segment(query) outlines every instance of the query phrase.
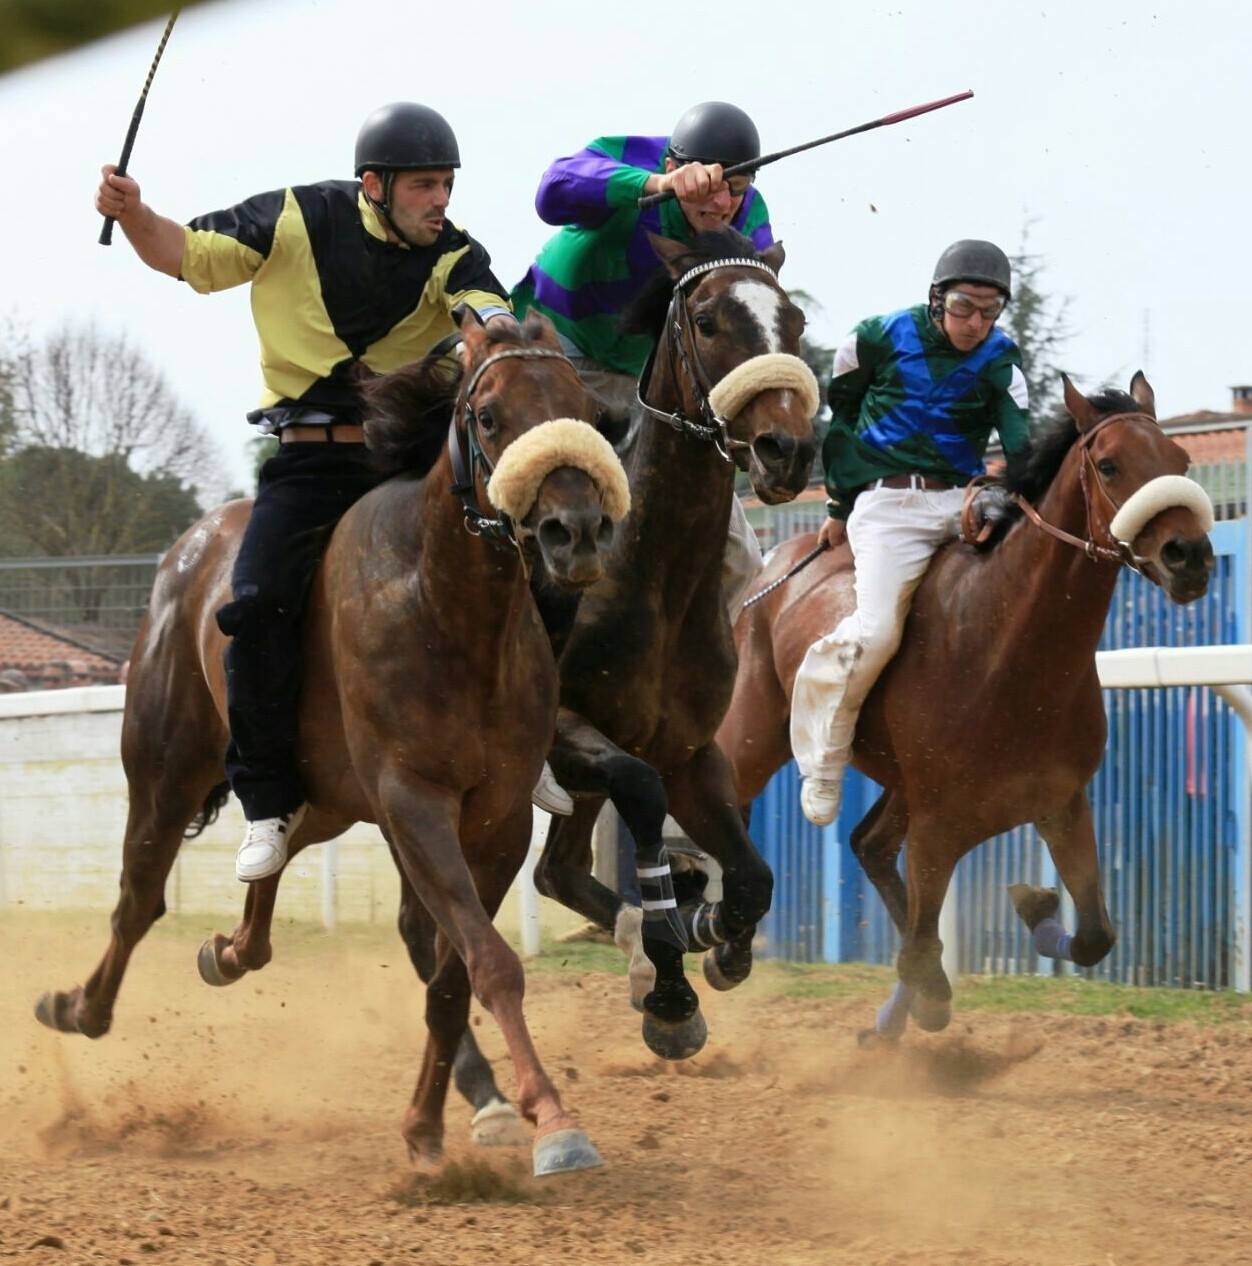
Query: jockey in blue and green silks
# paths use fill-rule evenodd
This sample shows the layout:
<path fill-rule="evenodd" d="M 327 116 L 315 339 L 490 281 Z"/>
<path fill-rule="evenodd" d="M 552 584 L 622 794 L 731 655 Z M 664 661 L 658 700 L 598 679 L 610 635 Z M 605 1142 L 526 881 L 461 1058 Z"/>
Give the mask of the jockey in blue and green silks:
<path fill-rule="evenodd" d="M 833 821 L 840 808 L 842 783 L 862 702 L 899 645 L 911 598 L 936 550 L 958 536 L 965 484 L 984 471 L 983 456 L 993 431 L 997 433 L 1010 465 L 1024 460 L 1029 448 L 1028 395 L 1019 349 L 995 324 L 1011 296 L 1011 269 L 1006 255 L 992 243 L 964 239 L 945 250 L 933 274 L 928 303 L 861 322 L 837 350 L 828 395 L 833 417 L 823 448 L 830 516 L 821 537 L 833 545 L 845 528 L 855 561 L 856 608 L 833 631 L 810 647 L 795 680 L 791 720 L 792 749 L 804 779 L 800 801 L 808 819 L 820 825 Z"/>

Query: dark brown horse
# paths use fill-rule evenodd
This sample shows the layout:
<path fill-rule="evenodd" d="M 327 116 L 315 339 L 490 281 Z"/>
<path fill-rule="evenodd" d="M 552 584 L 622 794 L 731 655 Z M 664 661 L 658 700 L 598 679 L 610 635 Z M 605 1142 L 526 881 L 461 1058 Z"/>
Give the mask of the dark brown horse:
<path fill-rule="evenodd" d="M 640 384 L 644 410 L 623 456 L 632 490 L 632 510 L 608 554 L 605 579 L 582 594 L 560 656 L 561 708 L 550 762 L 563 785 L 577 797 L 574 816 L 553 822 L 535 878 L 541 891 L 612 931 L 632 958 L 632 994 L 644 1011 L 643 1034 L 652 1050 L 670 1059 L 698 1051 L 706 1034 L 696 995 L 683 974 L 683 949 L 721 947 L 713 982 L 726 989 L 748 975 L 753 928 L 769 907 L 773 878 L 743 828 L 730 769 L 712 740 L 731 697 L 736 661 L 722 577 L 736 466 L 747 471 L 758 494 L 769 503 L 792 499 L 805 485 L 815 450 L 816 383 L 798 356 L 803 317 L 776 280 L 784 252 L 776 245 L 760 255 L 734 231 L 719 231 L 685 244 L 653 239 L 665 267 L 633 311 L 634 325 L 658 339 Z M 618 808 L 634 839 L 644 904 L 642 915 L 591 875 L 590 832 L 606 797 Z M 667 807 L 686 832 L 723 866 L 725 899 L 711 906 L 694 894 L 681 907 L 674 894 L 661 834 Z"/>
<path fill-rule="evenodd" d="M 1015 885 L 1011 894 L 1041 953 L 1090 966 L 1108 954 L 1116 938 L 1103 900 L 1091 814 L 1085 789 L 1102 759 L 1106 726 L 1094 657 L 1119 569 L 1129 563 L 1181 604 L 1204 594 L 1212 564 L 1211 507 L 1199 486 L 1183 478 L 1188 456 L 1155 423 L 1153 394 L 1142 374 L 1135 375 L 1129 395 L 1109 391 L 1088 401 L 1065 379 L 1066 418 L 1037 439 L 1033 460 L 1018 486 L 1024 510 L 1002 521 L 1000 542 L 981 552 L 958 542 L 937 554 L 914 598 L 901 647 L 866 701 L 856 732 L 852 762 L 885 790 L 852 835 L 852 845 L 904 939 L 898 960 L 899 988 L 879 1016 L 879 1032 L 896 1037 L 910 1013 L 924 1029 L 942 1029 L 950 1018 L 951 988 L 941 966 L 937 921 L 955 863 L 980 842 L 1026 822 L 1036 824 L 1077 907 L 1079 926 L 1072 939 L 1059 927 L 1056 892 Z M 788 722 L 794 677 L 810 644 L 836 626 L 853 600 L 850 553 L 844 546 L 823 556 L 742 614 L 736 630 L 741 662 L 734 700 L 717 739 L 734 767 L 741 801 L 749 803 L 790 755 Z M 809 534 L 787 542 L 771 557 L 760 587 L 785 574 L 815 543 Z M 895 861 L 907 834 L 906 877 L 902 880 Z"/>
<path fill-rule="evenodd" d="M 435 357 L 368 385 L 375 417 L 366 425 L 372 448 L 401 473 L 360 500 L 337 525 L 314 583 L 306 624 L 307 666 L 300 725 L 303 776 L 311 809 L 291 842 L 291 853 L 339 834 L 355 821 L 377 822 L 399 865 L 405 891 L 418 897 L 440 928 L 425 1005 L 429 1040 L 403 1133 L 412 1154 L 433 1161 L 441 1154 L 444 1102 L 455 1052 L 466 1028 L 471 989 L 498 1021 L 514 1063 L 521 1111 L 535 1126 L 535 1170 L 544 1173 L 599 1164 L 595 1149 L 565 1109 L 540 1063 L 522 1016 L 522 966 L 490 921 L 529 849 L 531 792 L 555 725 L 558 687 L 554 658 L 529 590 L 522 549 L 529 541 L 558 582 L 583 586 L 601 575 L 600 551 L 628 502 L 624 476 L 612 450 L 584 422 L 548 421 L 592 416 L 590 399 L 546 322 L 535 318 L 521 331 L 480 328 L 471 313 L 462 322 L 468 370 Z M 228 597 L 232 561 L 250 506 L 236 501 L 206 517 L 176 544 L 163 563 L 131 663 L 121 749 L 131 795 L 119 898 L 107 953 L 84 987 L 43 996 L 36 1015 L 50 1027 L 97 1037 L 108 1030 L 128 956 L 164 908 L 163 886 L 189 823 L 219 800 L 226 738 L 222 639 L 212 615 Z M 231 937 L 215 937 L 201 953 L 201 974 L 221 984 L 266 965 L 271 955 L 269 932 L 279 876 L 249 886 L 243 922 Z M 492 520 L 478 510 L 492 463 L 491 500 L 507 514 Z M 455 482 L 465 485 L 464 503 L 448 493 Z"/>

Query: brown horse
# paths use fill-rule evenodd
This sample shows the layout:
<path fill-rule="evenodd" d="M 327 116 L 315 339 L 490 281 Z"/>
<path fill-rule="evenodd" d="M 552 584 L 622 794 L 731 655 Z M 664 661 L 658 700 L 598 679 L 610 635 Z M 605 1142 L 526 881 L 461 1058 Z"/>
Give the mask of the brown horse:
<path fill-rule="evenodd" d="M 607 558 L 605 579 L 581 595 L 560 655 L 561 708 L 550 762 L 562 783 L 577 798 L 574 816 L 553 822 L 535 877 L 540 890 L 613 932 L 632 958 L 632 994 L 644 1013 L 643 1035 L 652 1050 L 669 1059 L 698 1051 L 707 1034 L 696 996 L 683 973 L 684 949 L 721 947 L 712 982 L 726 989 L 748 976 L 754 927 L 769 908 L 773 878 L 743 828 L 730 769 L 712 740 L 731 697 L 736 661 L 722 578 L 736 466 L 747 471 L 758 494 L 769 503 L 790 500 L 804 487 L 815 451 L 816 382 L 798 357 L 804 320 L 776 279 L 784 257 L 780 244 L 758 255 L 746 238 L 726 229 L 685 244 L 652 239 L 664 266 L 627 319 L 658 340 L 639 387 L 643 410 L 623 455 L 632 490 L 632 509 Z M 590 833 L 605 798 L 611 799 L 633 835 L 643 898 L 642 915 L 591 875 Z M 725 899 L 708 905 L 696 895 L 679 907 L 661 835 L 667 806 L 685 831 L 723 866 Z"/>
<path fill-rule="evenodd" d="M 466 1028 L 471 987 L 503 1032 L 517 1075 L 519 1107 L 535 1127 L 535 1172 L 547 1173 L 599 1164 L 595 1149 L 564 1108 L 535 1051 L 524 1021 L 522 966 L 490 921 L 529 849 L 533 787 L 553 731 L 559 693 L 554 658 L 529 591 L 521 544 L 530 542 L 558 582 L 583 586 L 601 575 L 600 552 L 629 501 L 620 462 L 588 424 L 563 419 L 591 416 L 592 402 L 543 318 L 521 329 L 481 328 L 471 312 L 462 321 L 467 370 L 435 357 L 366 385 L 374 414 L 366 426 L 371 447 L 391 469 L 408 468 L 357 502 L 336 527 L 313 585 L 306 625 L 307 663 L 300 728 L 303 775 L 311 808 L 290 844 L 291 855 L 360 821 L 377 822 L 399 864 L 405 889 L 419 897 L 440 928 L 425 1012 L 430 1037 L 403 1132 L 411 1153 L 431 1162 L 441 1155 L 444 1102 L 455 1051 Z M 236 501 L 206 517 L 176 544 L 161 567 L 129 673 L 121 750 L 131 795 L 119 898 L 108 952 L 85 986 L 42 997 L 36 1015 L 52 1028 L 97 1037 L 107 1031 L 129 954 L 164 908 L 163 886 L 189 822 L 219 802 L 225 744 L 224 642 L 212 615 L 228 597 L 232 562 L 250 507 Z M 231 937 L 216 936 L 201 953 L 201 974 L 221 984 L 264 966 L 271 956 L 269 932 L 279 875 L 248 888 L 243 922 Z M 502 516 L 491 520 L 477 509 L 494 463 L 490 494 Z"/>
<path fill-rule="evenodd" d="M 1011 894 L 1041 953 L 1089 967 L 1110 952 L 1116 938 L 1103 900 L 1091 814 L 1085 788 L 1102 759 L 1106 726 L 1094 657 L 1121 564 L 1132 565 L 1180 604 L 1203 596 L 1212 564 L 1211 507 L 1199 486 L 1183 478 L 1188 456 L 1156 426 L 1152 388 L 1137 373 L 1129 396 L 1113 390 L 1087 400 L 1065 379 L 1066 417 L 1037 438 L 1032 462 L 1015 489 L 1022 510 L 1001 521 L 999 541 L 981 552 L 957 542 L 937 554 L 914 598 L 900 649 L 867 699 L 857 727 L 852 762 L 885 790 L 852 834 L 852 846 L 902 935 L 897 992 L 879 1014 L 879 1033 L 898 1037 L 910 1012 L 922 1028 L 941 1029 L 949 1021 L 951 988 L 941 966 L 937 921 L 955 863 L 980 842 L 1026 822 L 1036 824 L 1077 907 L 1079 926 L 1072 938 L 1059 927 L 1056 892 L 1014 884 Z M 744 613 L 736 629 L 741 664 L 734 700 L 717 738 L 735 769 L 741 802 L 749 803 L 790 755 L 788 722 L 794 678 L 809 645 L 835 627 L 853 600 L 850 553 L 845 546 L 827 553 Z M 782 576 L 815 544 L 809 534 L 787 542 L 772 555 L 761 584 Z M 907 833 L 906 878 L 895 867 Z"/>

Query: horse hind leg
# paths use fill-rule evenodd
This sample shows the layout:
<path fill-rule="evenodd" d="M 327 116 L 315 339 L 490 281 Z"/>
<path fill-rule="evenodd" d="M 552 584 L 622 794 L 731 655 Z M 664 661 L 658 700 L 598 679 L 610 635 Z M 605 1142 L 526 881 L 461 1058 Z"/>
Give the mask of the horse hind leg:
<path fill-rule="evenodd" d="M 517 1111 L 499 1089 L 490 1065 L 477 1045 L 472 1028 L 467 1025 L 457 1046 L 453 1064 L 453 1076 L 456 1089 L 475 1111 L 470 1124 L 472 1141 L 481 1146 L 526 1146 L 529 1142 L 529 1132 Z M 393 851 L 393 856 L 400 874 L 401 892 L 398 927 L 411 962 L 419 978 L 428 988 L 437 968 L 436 924 L 411 888 Z"/>
<path fill-rule="evenodd" d="M 64 1032 L 76 1032 L 96 1039 L 111 1027 L 114 1006 L 131 954 L 155 921 L 165 913 L 164 887 L 181 844 L 193 819 L 210 820 L 224 799 L 224 784 L 219 783 L 220 771 L 203 763 L 196 770 L 166 756 L 158 771 L 129 764 L 130 804 L 124 842 L 119 898 L 111 917 L 111 938 L 105 954 L 85 984 L 66 991 L 49 991 L 40 998 L 35 1009 L 36 1018 L 48 1027 Z M 150 776 L 159 782 L 155 788 L 149 784 Z"/>

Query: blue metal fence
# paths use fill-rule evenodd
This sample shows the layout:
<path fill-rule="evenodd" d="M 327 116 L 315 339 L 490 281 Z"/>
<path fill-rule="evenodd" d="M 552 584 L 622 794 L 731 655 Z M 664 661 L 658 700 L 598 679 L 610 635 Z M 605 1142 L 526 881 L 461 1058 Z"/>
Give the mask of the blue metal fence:
<path fill-rule="evenodd" d="M 1208 688 L 1184 688 L 1104 692 L 1110 728 L 1105 760 L 1091 788 L 1106 896 L 1121 938 L 1113 953 L 1091 975 L 1130 983 L 1223 986 L 1233 983 L 1239 886 L 1248 882 L 1252 846 L 1242 728 L 1225 703 Z M 797 773 L 791 765 L 777 775 L 753 808 L 752 835 L 777 875 L 774 907 L 763 929 L 767 953 L 802 961 L 893 961 L 897 939 L 879 899 L 847 847 L 848 834 L 878 794 L 874 783 L 851 772 L 839 821 L 828 829 L 813 828 L 799 810 Z M 1215 645 L 1252 641 L 1252 600 L 1247 519 L 1216 524 L 1212 538 L 1218 562 L 1205 600 L 1180 608 L 1142 578 L 1124 572 L 1115 593 L 1101 647 Z M 1004 891 L 1010 882 L 1057 883 L 1051 860 L 1033 828 L 1022 828 L 980 846 L 957 867 L 956 890 L 960 969 L 975 972 L 1035 972 L 1041 967 Z"/>

